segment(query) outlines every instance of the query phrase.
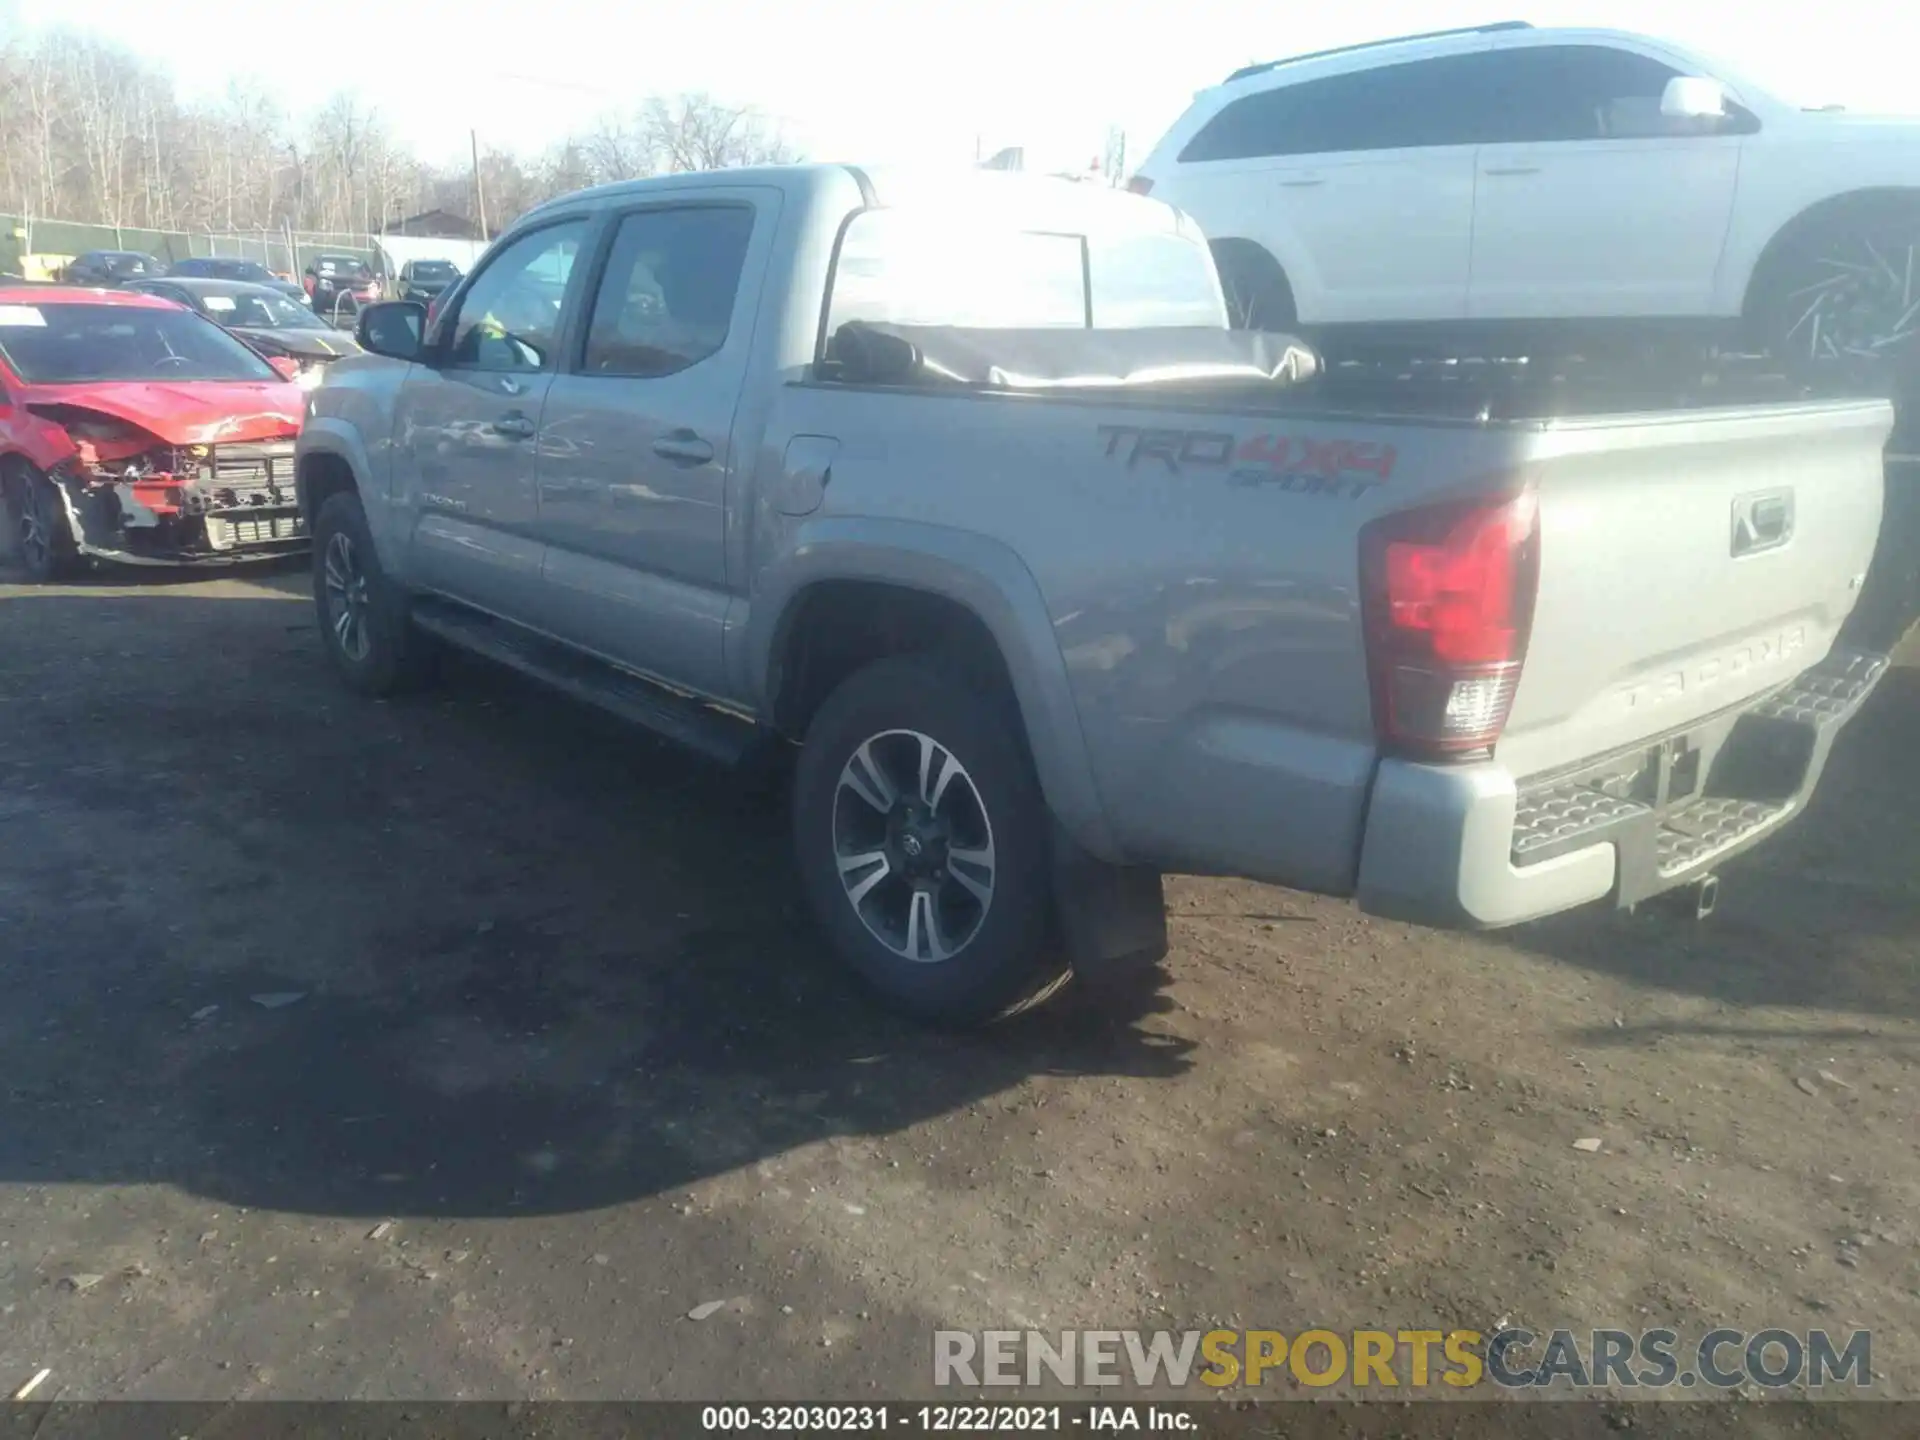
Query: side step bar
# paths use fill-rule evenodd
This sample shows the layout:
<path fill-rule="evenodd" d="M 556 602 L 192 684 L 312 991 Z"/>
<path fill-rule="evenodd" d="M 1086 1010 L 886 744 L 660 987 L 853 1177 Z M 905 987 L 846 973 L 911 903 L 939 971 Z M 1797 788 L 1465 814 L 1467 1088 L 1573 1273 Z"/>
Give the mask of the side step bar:
<path fill-rule="evenodd" d="M 417 628 L 461 649 L 531 677 L 575 699 L 597 707 L 728 766 L 738 767 L 762 753 L 773 739 L 770 732 L 697 699 L 672 690 L 519 627 L 447 601 L 421 597 L 414 602 L 412 617 Z"/>

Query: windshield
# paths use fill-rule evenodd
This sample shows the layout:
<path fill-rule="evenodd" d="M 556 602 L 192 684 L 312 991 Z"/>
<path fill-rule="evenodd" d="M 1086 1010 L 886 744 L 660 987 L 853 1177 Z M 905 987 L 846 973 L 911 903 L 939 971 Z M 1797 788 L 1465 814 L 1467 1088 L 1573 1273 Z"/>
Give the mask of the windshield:
<path fill-rule="evenodd" d="M 1161 328 L 1175 326 L 1225 327 L 1224 307 L 1211 258 L 1203 242 L 1167 231 L 1133 230 L 1082 235 L 957 226 L 948 216 L 876 209 L 860 215 L 847 227 L 830 290 L 828 336 L 851 320 L 989 328 Z"/>
<path fill-rule="evenodd" d="M 278 294 L 213 294 L 201 295 L 201 303 L 208 313 L 223 326 L 242 328 L 331 329 L 329 325 L 305 306 Z"/>
<path fill-rule="evenodd" d="M 432 281 L 449 281 L 458 277 L 459 272 L 452 263 L 445 261 L 416 261 L 409 268 L 410 277 L 417 280 Z"/>
<path fill-rule="evenodd" d="M 248 347 L 195 314 L 180 308 L 62 303 L 55 305 L 0 305 L 0 351 L 25 382 L 51 384 L 91 381 L 279 381 L 279 375 Z"/>
<path fill-rule="evenodd" d="M 368 265 L 363 261 L 351 258 L 335 257 L 322 257 L 317 263 L 317 271 L 325 274 L 346 273 L 358 276 L 370 273 Z"/>

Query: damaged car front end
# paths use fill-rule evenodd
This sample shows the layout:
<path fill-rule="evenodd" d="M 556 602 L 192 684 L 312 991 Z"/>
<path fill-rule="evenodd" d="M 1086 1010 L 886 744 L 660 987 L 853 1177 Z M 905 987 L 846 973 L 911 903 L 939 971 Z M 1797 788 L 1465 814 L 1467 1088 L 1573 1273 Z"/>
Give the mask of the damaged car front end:
<path fill-rule="evenodd" d="M 75 553 L 132 564 L 190 564 L 268 558 L 305 549 L 306 533 L 294 492 L 294 437 L 218 444 L 159 444 L 125 427 L 82 421 L 67 427 L 75 442 L 74 454 L 48 472 L 65 510 Z"/>
<path fill-rule="evenodd" d="M 80 556 L 135 565 L 201 565 L 271 558 L 305 549 L 307 536 L 294 491 L 294 445 L 304 413 L 305 391 L 266 360 L 209 320 L 166 300 L 124 292 L 0 292 L 0 382 L 11 403 L 0 407 L 0 477 L 21 558 L 35 578 L 49 579 Z"/>

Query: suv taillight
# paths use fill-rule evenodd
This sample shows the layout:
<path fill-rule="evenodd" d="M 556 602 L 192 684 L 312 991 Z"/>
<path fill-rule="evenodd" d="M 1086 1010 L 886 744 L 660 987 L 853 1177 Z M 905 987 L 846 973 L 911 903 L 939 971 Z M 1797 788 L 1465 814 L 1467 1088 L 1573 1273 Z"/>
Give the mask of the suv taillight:
<path fill-rule="evenodd" d="M 1540 541 L 1536 498 L 1530 491 L 1515 497 L 1426 507 L 1383 517 L 1364 527 L 1361 537 L 1362 602 L 1376 730 L 1385 747 L 1416 758 L 1444 758 L 1490 749 L 1506 723 L 1525 657 L 1539 577 Z"/>

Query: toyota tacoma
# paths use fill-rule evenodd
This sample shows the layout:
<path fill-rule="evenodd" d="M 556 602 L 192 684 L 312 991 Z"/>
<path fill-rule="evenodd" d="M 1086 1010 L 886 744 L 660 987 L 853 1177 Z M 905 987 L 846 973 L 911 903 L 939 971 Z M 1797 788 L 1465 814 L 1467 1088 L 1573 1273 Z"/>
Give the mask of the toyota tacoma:
<path fill-rule="evenodd" d="M 1437 386 L 1342 379 L 1285 336 L 1233 329 L 1206 240 L 1180 212 L 1145 197 L 1012 173 L 930 178 L 813 165 L 663 177 L 570 194 L 524 216 L 438 308 L 375 303 L 358 318 L 365 356 L 339 360 L 307 401 L 297 479 L 315 539 L 314 596 L 330 660 L 350 687 L 380 695 L 418 678 L 442 643 L 479 653 L 727 761 L 793 754 L 792 840 L 805 890 L 832 948 L 900 1009 L 944 1023 L 980 1022 L 1046 993 L 1068 972 L 1108 979 L 1164 953 L 1163 872 L 1239 875 L 1356 899 L 1362 910 L 1445 927 L 1501 927 L 1589 902 L 1706 892 L 1718 867 L 1803 809 L 1838 731 L 1871 691 L 1886 661 L 1835 647 L 1876 543 L 1890 408 L 1881 401 L 1497 408 Z"/>

